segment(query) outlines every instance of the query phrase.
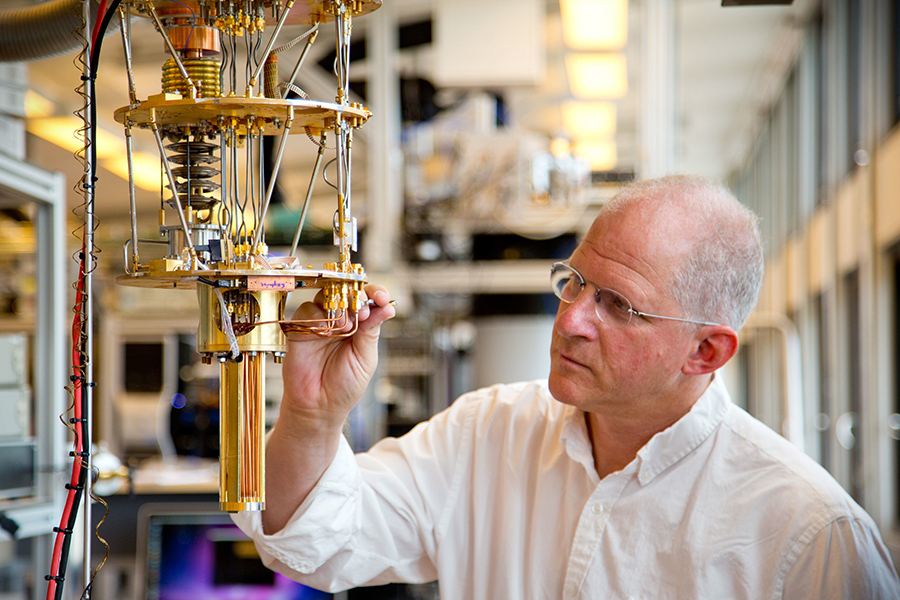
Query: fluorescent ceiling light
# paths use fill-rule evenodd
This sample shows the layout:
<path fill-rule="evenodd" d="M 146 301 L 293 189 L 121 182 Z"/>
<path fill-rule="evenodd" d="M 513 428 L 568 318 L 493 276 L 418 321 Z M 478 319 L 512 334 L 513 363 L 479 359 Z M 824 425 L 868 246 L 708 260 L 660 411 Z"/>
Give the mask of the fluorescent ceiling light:
<path fill-rule="evenodd" d="M 615 141 L 611 140 L 597 140 L 589 141 L 579 142 L 573 146 L 572 150 L 574 156 L 586 160 L 589 164 L 592 171 L 608 171 L 613 169 L 617 163 L 617 151 Z"/>
<path fill-rule="evenodd" d="M 76 133 L 83 125 L 82 121 L 72 116 L 62 117 L 26 119 L 26 128 L 28 132 L 74 153 L 82 148 L 82 141 L 75 137 Z M 97 158 L 111 157 L 121 154 L 124 149 L 124 139 L 99 127 L 96 130 Z"/>
<path fill-rule="evenodd" d="M 593 102 L 576 102 L 570 101 L 562 103 L 562 123 L 570 138 L 574 140 L 589 138 L 609 138 L 615 135 L 617 124 L 617 111 L 614 103 L 601 101 Z"/>
<path fill-rule="evenodd" d="M 133 173 L 135 186 L 147 191 L 156 192 L 160 190 L 161 167 L 158 154 L 154 154 L 143 152 L 133 152 Z M 128 171 L 127 156 L 123 154 L 102 160 L 101 165 L 110 172 L 128 181 Z"/>
<path fill-rule="evenodd" d="M 82 121 L 72 116 L 66 117 L 36 118 L 26 119 L 26 129 L 30 133 L 74 153 L 82 149 L 82 141 L 75 137 L 75 132 L 83 126 Z M 97 157 L 104 168 L 123 179 L 128 180 L 127 158 L 124 152 L 125 144 L 123 137 L 112 133 L 102 128 L 96 127 L 96 143 Z M 160 163 L 158 155 L 142 152 L 133 152 L 133 160 L 134 180 L 137 188 L 158 193 L 160 189 Z"/>
<path fill-rule="evenodd" d="M 568 54 L 565 59 L 570 91 L 578 98 L 587 99 L 618 99 L 624 97 L 628 92 L 626 60 L 624 54 L 618 53 L 605 53 L 601 54 Z"/>
<path fill-rule="evenodd" d="M 627 24 L 628 6 L 627 0 L 560 0 L 560 9 L 562 20 L 564 42 L 569 48 L 581 50 L 620 50 L 627 44 Z"/>
<path fill-rule="evenodd" d="M 31 89 L 30 89 L 26 91 L 25 102 L 25 115 L 29 118 L 39 118 L 52 116 L 56 111 L 56 103 Z"/>

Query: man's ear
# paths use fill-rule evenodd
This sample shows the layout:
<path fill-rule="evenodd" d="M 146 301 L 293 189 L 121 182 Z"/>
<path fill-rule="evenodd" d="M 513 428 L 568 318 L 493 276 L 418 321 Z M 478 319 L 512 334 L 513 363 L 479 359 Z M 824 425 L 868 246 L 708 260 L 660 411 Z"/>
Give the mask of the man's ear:
<path fill-rule="evenodd" d="M 682 368 L 682 372 L 686 375 L 700 375 L 714 372 L 728 362 L 736 354 L 739 344 L 738 335 L 732 328 L 722 325 L 715 326 L 705 326 L 698 330 L 693 350 Z"/>

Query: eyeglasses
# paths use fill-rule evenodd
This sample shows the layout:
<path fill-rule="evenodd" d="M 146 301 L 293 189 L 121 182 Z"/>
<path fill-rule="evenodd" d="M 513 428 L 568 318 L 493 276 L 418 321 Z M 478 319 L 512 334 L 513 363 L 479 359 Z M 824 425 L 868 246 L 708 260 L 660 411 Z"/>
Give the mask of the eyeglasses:
<path fill-rule="evenodd" d="M 577 298 L 587 285 L 592 285 L 596 290 L 594 297 L 594 306 L 595 312 L 600 321 L 609 326 L 618 327 L 623 327 L 628 325 L 634 315 L 653 318 L 677 321 L 705 325 L 721 325 L 717 323 L 700 321 L 658 315 L 646 313 L 635 310 L 629 300 L 617 292 L 607 288 L 603 288 L 586 281 L 578 271 L 569 265 L 567 261 L 555 263 L 551 269 L 551 286 L 554 293 L 561 301 L 571 304 L 575 302 Z"/>

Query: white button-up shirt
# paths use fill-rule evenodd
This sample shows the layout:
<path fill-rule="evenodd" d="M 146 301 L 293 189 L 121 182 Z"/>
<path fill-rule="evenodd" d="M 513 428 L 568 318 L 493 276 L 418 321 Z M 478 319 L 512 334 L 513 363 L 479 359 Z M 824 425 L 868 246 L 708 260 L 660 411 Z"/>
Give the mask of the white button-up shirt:
<path fill-rule="evenodd" d="M 595 469 L 583 411 L 554 401 L 544 381 L 491 387 L 462 396 L 448 409 L 400 439 L 387 438 L 356 457 L 344 441 L 328 471 L 282 531 L 264 536 L 258 513 L 235 514 L 235 521 L 254 539 L 266 565 L 312 586 L 331 590 L 392 581 L 424 582 L 439 578 L 441 599 L 645 598 L 649 599 L 900 598 L 900 584 L 875 524 L 824 469 L 778 435 L 732 404 L 718 377 L 685 417 L 652 438 L 627 467 L 600 480 Z"/>

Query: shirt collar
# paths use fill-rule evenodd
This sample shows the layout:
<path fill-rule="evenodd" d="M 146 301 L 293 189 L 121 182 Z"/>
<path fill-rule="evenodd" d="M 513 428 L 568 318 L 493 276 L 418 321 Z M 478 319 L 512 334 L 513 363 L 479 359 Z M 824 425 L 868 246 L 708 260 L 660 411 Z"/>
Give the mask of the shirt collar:
<path fill-rule="evenodd" d="M 563 405 L 563 425 L 560 432 L 559 440 L 567 455 L 572 459 L 584 465 L 588 472 L 597 477 L 593 458 L 592 445 L 588 433 L 585 418 L 585 412 L 569 405 Z"/>
<path fill-rule="evenodd" d="M 710 384 L 688 413 L 671 426 L 656 435 L 637 453 L 640 463 L 637 475 L 641 486 L 645 485 L 692 451 L 708 438 L 723 420 L 731 403 L 730 397 L 721 377 L 714 377 Z M 596 477 L 591 443 L 587 430 L 584 411 L 565 404 L 560 441 L 567 454 L 574 460 L 584 465 Z"/>
<path fill-rule="evenodd" d="M 686 415 L 677 421 L 673 425 L 652 437 L 648 443 L 637 452 L 641 463 L 638 473 L 638 479 L 642 486 L 647 484 L 660 474 L 691 452 L 710 436 L 723 420 L 731 404 L 730 397 L 721 377 L 714 377 L 712 382 Z"/>

